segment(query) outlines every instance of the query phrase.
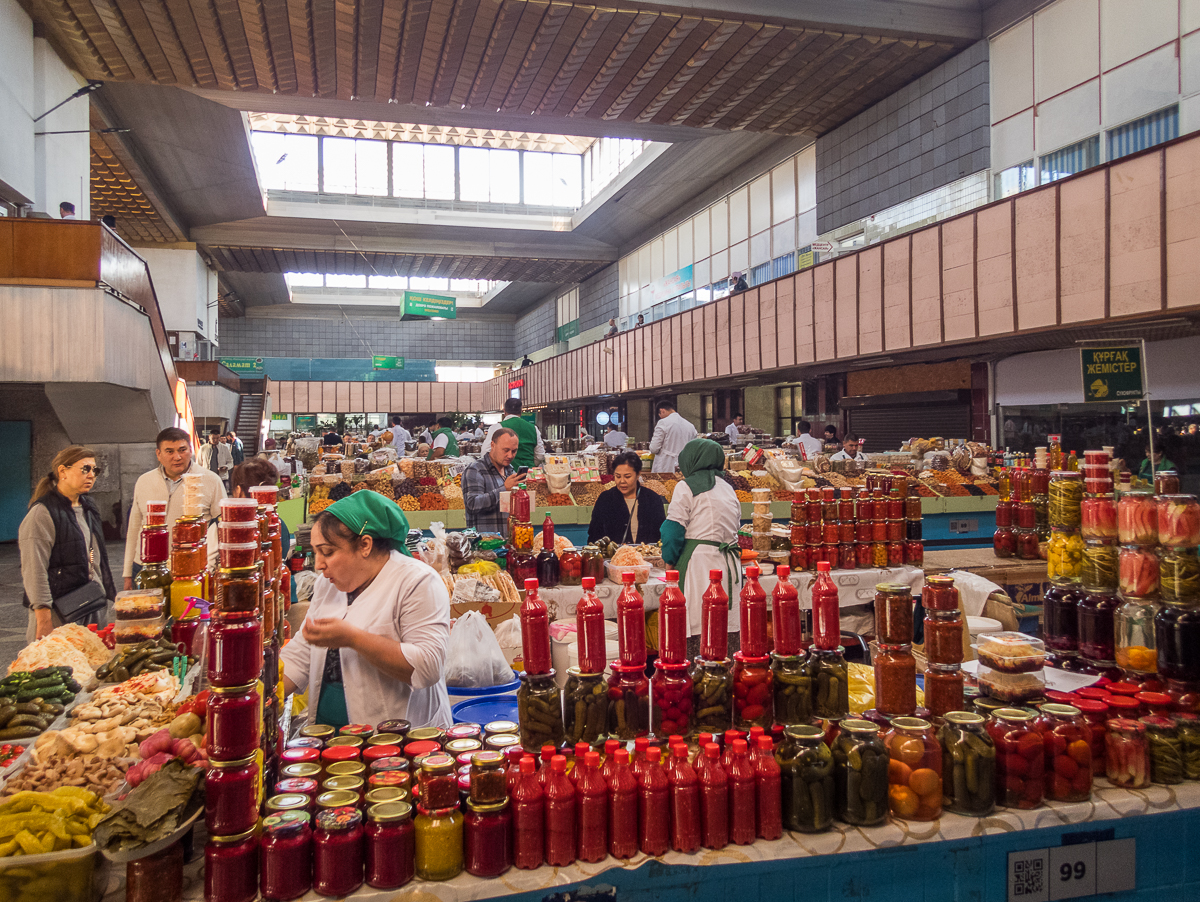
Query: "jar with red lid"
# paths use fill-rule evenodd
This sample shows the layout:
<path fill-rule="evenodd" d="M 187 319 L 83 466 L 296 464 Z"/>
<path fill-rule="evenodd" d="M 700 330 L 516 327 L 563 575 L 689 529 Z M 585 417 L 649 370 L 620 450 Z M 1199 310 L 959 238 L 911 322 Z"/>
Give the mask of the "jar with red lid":
<path fill-rule="evenodd" d="M 962 711 L 964 705 L 964 677 L 959 665 L 938 665 L 930 663 L 926 667 L 924 673 L 924 706 L 932 717 L 945 717 L 949 712 Z"/>
<path fill-rule="evenodd" d="M 319 765 L 320 759 L 320 750 L 309 747 L 286 748 L 280 752 L 280 762 L 284 766 L 295 764 L 318 764 L 318 774 L 321 770 Z"/>
<path fill-rule="evenodd" d="M 367 812 L 367 823 L 364 831 L 365 839 L 365 882 L 373 888 L 388 889 L 403 886 L 411 880 L 415 872 L 415 829 L 412 818 L 412 806 L 406 801 L 393 801 L 372 805 Z"/>
<path fill-rule="evenodd" d="M 261 773 L 256 757 L 252 755 L 241 759 L 221 761 L 211 760 L 205 774 L 205 824 L 210 835 L 224 836 L 243 833 L 257 825 Z"/>
<path fill-rule="evenodd" d="M 997 802 L 1004 807 L 1030 809 L 1040 806 L 1044 796 L 1045 750 L 1043 737 L 1035 722 L 1035 715 L 1023 709 L 1001 708 L 994 711 L 988 723 L 988 730 L 996 747 L 997 777 Z"/>
<path fill-rule="evenodd" d="M 909 538 L 904 544 L 904 565 L 912 567 L 922 567 L 924 562 L 924 543 L 919 539 L 913 539 Z"/>
<path fill-rule="evenodd" d="M 1037 519 L 1035 507 L 1031 502 L 1018 502 L 1014 504 L 1013 511 L 1015 526 L 1019 529 L 1034 529 L 1037 525 Z"/>
<path fill-rule="evenodd" d="M 963 660 L 963 620 L 958 611 L 937 611 L 931 610 L 926 612 L 924 623 L 925 657 L 929 663 L 940 665 L 954 665 L 961 664 Z"/>
<path fill-rule="evenodd" d="M 490 803 L 477 802 L 473 798 L 467 800 L 467 809 L 463 822 L 464 852 L 464 867 L 467 872 L 478 877 L 494 877 L 504 873 L 511 868 L 513 861 L 512 816 L 507 799 Z"/>
<path fill-rule="evenodd" d="M 1085 657 L 1096 660 L 1115 661 L 1114 617 L 1118 601 L 1116 597 L 1110 594 L 1096 593 L 1087 593 L 1080 596 L 1077 603 L 1078 635 L 1078 645 L 1080 653 Z"/>
<path fill-rule="evenodd" d="M 438 752 L 441 747 L 438 742 L 431 740 L 414 740 L 405 744 L 403 751 L 404 757 L 413 762 L 420 757 Z"/>
<path fill-rule="evenodd" d="M 1171 695 L 1162 692 L 1143 691 L 1134 696 L 1141 706 L 1146 715 L 1172 717 L 1177 713 Z"/>
<path fill-rule="evenodd" d="M 916 694 L 915 665 L 910 645 L 888 646 L 881 645 L 873 658 L 875 690 L 875 708 L 885 715 L 911 716 L 916 710 Z"/>
<path fill-rule="evenodd" d="M 1068 702 L 1080 711 L 1088 727 L 1088 740 L 1091 751 L 1092 772 L 1094 776 L 1105 774 L 1105 744 L 1106 724 L 1109 718 L 1110 707 L 1106 702 L 1081 698 Z"/>
<path fill-rule="evenodd" d="M 872 521 L 872 542 L 886 542 L 888 538 L 888 520 L 878 520 Z"/>
<path fill-rule="evenodd" d="M 1176 712 L 1189 713 L 1200 714 L 1200 685 L 1179 680 L 1169 679 L 1166 682 L 1165 690 L 1172 699 Z"/>
<path fill-rule="evenodd" d="M 1047 800 L 1065 802 L 1087 801 L 1091 797 L 1092 769 L 1091 732 L 1079 709 L 1069 705 L 1050 703 L 1041 706 L 1037 723 L 1043 737 L 1044 753 L 1044 795 Z"/>
<path fill-rule="evenodd" d="M 259 884 L 259 860 L 260 842 L 255 828 L 242 833 L 229 836 L 210 836 L 205 847 L 204 898 L 213 902 L 253 902 L 258 898 Z"/>
<path fill-rule="evenodd" d="M 1144 713 L 1141 704 L 1134 697 L 1124 696 L 1109 696 L 1105 701 L 1110 710 L 1110 719 L 1116 717 L 1138 720 Z"/>
<path fill-rule="evenodd" d="M 206 747 L 209 758 L 219 760 L 239 760 L 253 755 L 260 745 L 262 725 L 262 699 L 257 682 L 246 685 L 229 687 L 213 687 L 208 699 L 207 712 Z"/>
<path fill-rule="evenodd" d="M 459 797 L 457 783 L 455 776 L 455 761 L 448 755 L 429 755 L 423 760 L 418 778 L 420 795 L 423 805 L 438 809 L 453 807 L 459 803 Z"/>
<path fill-rule="evenodd" d="M 1112 785 L 1128 789 L 1146 788 L 1150 783 L 1150 760 L 1145 726 L 1136 719 L 1117 717 L 1107 721 L 1105 743 L 1105 772 L 1108 780 Z"/>
<path fill-rule="evenodd" d="M 398 745 L 385 744 L 377 745 L 369 743 L 362 751 L 362 759 L 369 769 L 372 763 L 381 759 L 397 757 L 401 757 L 401 750 Z"/>
<path fill-rule="evenodd" d="M 1036 529 L 1018 529 L 1016 535 L 1016 544 L 1017 558 L 1023 560 L 1037 560 L 1039 540 Z"/>
<path fill-rule="evenodd" d="M 868 542 L 860 542 L 855 545 L 856 553 L 856 567 L 859 569 L 867 569 L 873 567 L 873 546 Z"/>
<path fill-rule="evenodd" d="M 1010 558 L 1017 554 L 1017 534 L 1013 529 L 1006 527 L 998 527 L 993 534 L 993 550 L 995 555 L 1000 558 Z"/>
<path fill-rule="evenodd" d="M 208 666 L 207 675 L 211 685 L 224 687 L 246 685 L 258 679 L 263 669 L 262 622 L 255 614 L 243 614 L 240 618 L 237 614 L 210 619 L 207 631 Z"/>
<path fill-rule="evenodd" d="M 943 763 L 941 749 L 929 721 L 913 717 L 894 717 L 884 740 L 893 766 L 888 767 L 889 807 L 893 817 L 908 821 L 933 821 L 941 815 L 943 799 L 942 787 Z"/>
<path fill-rule="evenodd" d="M 357 748 L 350 746 L 327 746 L 321 753 L 321 761 L 324 771 L 328 771 L 329 765 L 346 761 L 357 761 L 361 760 L 361 751 Z"/>
<path fill-rule="evenodd" d="M 837 521 L 830 521 L 828 520 L 823 522 L 822 540 L 823 544 L 830 544 L 835 545 L 839 543 L 840 539 L 840 527 Z"/>
<path fill-rule="evenodd" d="M 312 886 L 312 837 L 308 813 L 289 811 L 264 818 L 260 850 L 260 869 L 259 885 L 263 899 L 272 902 L 295 899 L 309 891 Z"/>
<path fill-rule="evenodd" d="M 364 874 L 364 859 L 362 813 L 354 807 L 341 807 L 322 810 L 318 813 L 313 838 L 313 887 L 319 894 L 333 896 L 348 895 L 362 886 Z"/>
<path fill-rule="evenodd" d="M 1014 514 L 1012 501 L 999 501 L 996 506 L 995 513 L 996 523 L 997 527 L 1012 527 Z"/>

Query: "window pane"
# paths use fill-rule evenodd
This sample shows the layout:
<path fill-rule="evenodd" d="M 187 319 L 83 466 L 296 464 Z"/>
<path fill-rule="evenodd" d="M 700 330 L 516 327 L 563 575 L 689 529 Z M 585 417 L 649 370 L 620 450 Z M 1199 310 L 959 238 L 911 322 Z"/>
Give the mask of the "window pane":
<path fill-rule="evenodd" d="M 367 277 L 363 275 L 333 274 L 326 274 L 326 287 L 351 288 L 367 288 Z"/>
<path fill-rule="evenodd" d="M 355 194 L 355 151 L 353 139 L 323 137 L 322 142 L 323 168 L 323 191 L 327 193 Z"/>
<path fill-rule="evenodd" d="M 549 206 L 554 204 L 553 177 L 553 155 L 548 153 L 534 152 L 525 152 L 524 157 L 524 202 L 529 205 Z"/>
<path fill-rule="evenodd" d="M 318 188 L 317 179 L 317 138 L 313 136 L 284 134 L 264 132 L 252 132 L 252 143 L 259 175 L 264 188 L 271 189 L 315 192 Z"/>
<path fill-rule="evenodd" d="M 1108 136 L 1108 157 L 1110 161 L 1178 137 L 1179 127 L 1178 106 L 1173 106 L 1109 131 Z"/>
<path fill-rule="evenodd" d="M 489 202 L 489 181 L 490 177 L 488 153 L 488 148 L 459 147 L 460 183 L 460 196 L 462 201 Z"/>
<path fill-rule="evenodd" d="M 1032 160 L 1002 171 L 995 178 L 995 199 L 998 200 L 1029 189 L 1034 187 L 1034 178 L 1035 172 Z"/>
<path fill-rule="evenodd" d="M 423 163 L 424 159 L 423 147 L 419 144 L 396 142 L 393 146 L 393 188 L 395 197 L 420 198 L 424 197 Z"/>
<path fill-rule="evenodd" d="M 370 275 L 368 279 L 368 286 L 373 289 L 405 289 L 409 286 L 407 277 L 395 276 Z"/>
<path fill-rule="evenodd" d="M 422 278 L 414 277 L 409 279 L 410 289 L 417 290 L 432 291 L 449 289 L 449 280 L 444 278 Z"/>
<path fill-rule="evenodd" d="M 387 142 L 381 140 L 361 139 L 355 141 L 356 161 L 356 195 L 386 196 L 388 187 L 387 164 Z"/>
<path fill-rule="evenodd" d="M 489 151 L 490 174 L 490 200 L 494 203 L 508 203 L 515 204 L 520 202 L 520 153 L 514 150 L 497 150 L 493 149 Z"/>
<path fill-rule="evenodd" d="M 460 292 L 482 294 L 486 292 L 487 288 L 487 283 L 479 280 L 450 279 L 450 290 Z"/>
<path fill-rule="evenodd" d="M 554 202 L 556 206 L 576 208 L 581 205 L 581 184 L 582 172 L 579 157 L 571 154 L 554 154 Z"/>
<path fill-rule="evenodd" d="M 317 273 L 285 273 L 285 279 L 288 285 L 292 287 L 323 287 L 324 283 L 324 278 L 323 274 Z"/>
<path fill-rule="evenodd" d="M 455 196 L 455 150 L 453 146 L 435 145 L 424 145 L 425 179 L 425 197 L 433 199 L 453 200 Z"/>
<path fill-rule="evenodd" d="M 1099 136 L 1094 136 L 1078 143 L 1041 157 L 1041 181 L 1043 185 L 1055 180 L 1081 172 L 1098 164 Z"/>

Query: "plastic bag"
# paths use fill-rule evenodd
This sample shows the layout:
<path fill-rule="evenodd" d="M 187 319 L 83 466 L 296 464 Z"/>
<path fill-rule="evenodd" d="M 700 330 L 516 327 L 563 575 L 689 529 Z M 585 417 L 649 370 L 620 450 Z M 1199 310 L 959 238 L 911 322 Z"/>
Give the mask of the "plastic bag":
<path fill-rule="evenodd" d="M 469 611 L 457 620 L 450 633 L 445 675 L 447 686 L 465 688 L 482 688 L 500 685 L 511 682 L 515 677 L 504 656 L 496 637 L 483 614 L 476 611 Z"/>
<path fill-rule="evenodd" d="M 445 539 L 446 535 L 444 524 L 436 521 L 430 524 L 430 530 L 433 534 L 433 538 L 422 540 L 419 547 L 420 558 L 444 576 L 451 575 L 448 560 L 448 551 Z"/>
<path fill-rule="evenodd" d="M 522 642 L 522 634 L 521 623 L 519 615 L 514 614 L 509 621 L 502 623 L 495 628 L 495 637 L 500 645 L 507 646 L 521 646 Z"/>

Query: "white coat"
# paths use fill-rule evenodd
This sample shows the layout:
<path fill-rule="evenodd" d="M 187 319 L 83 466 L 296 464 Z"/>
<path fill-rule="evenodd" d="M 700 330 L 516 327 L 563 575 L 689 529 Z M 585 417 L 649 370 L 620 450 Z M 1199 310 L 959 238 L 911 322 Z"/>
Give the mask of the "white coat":
<path fill-rule="evenodd" d="M 683 480 L 676 485 L 667 513 L 667 518 L 684 526 L 686 538 L 736 543 L 740 520 L 741 508 L 734 489 L 722 479 L 718 478 L 712 489 L 696 497 Z M 700 636 L 702 598 L 709 585 L 709 570 L 721 569 L 728 574 L 727 559 L 717 547 L 700 544 L 693 552 L 687 567 L 683 588 L 688 610 L 688 636 Z M 734 591 L 729 619 L 729 633 L 738 632 L 740 628 L 736 593 L 740 591 L 741 571 L 740 564 L 732 575 Z M 724 582 L 723 586 L 728 593 L 728 585 Z"/>
<path fill-rule="evenodd" d="M 415 726 L 450 727 L 452 720 L 444 673 L 449 637 L 449 595 L 440 577 L 429 565 L 392 550 L 389 559 L 371 585 L 349 606 L 347 596 L 322 575 L 318 577 L 307 616 L 312 619 L 329 618 L 345 619 L 352 626 L 400 643 L 406 660 L 414 667 L 411 686 L 382 673 L 354 651 L 342 648 L 340 654 L 348 717 L 351 723 L 375 723 L 395 719 L 407 719 Z M 317 711 L 327 649 L 311 646 L 301 634 L 294 636 L 280 653 L 285 676 L 296 685 L 296 692 L 308 691 L 310 711 Z"/>
<path fill-rule="evenodd" d="M 698 436 L 696 428 L 676 411 L 659 421 L 654 430 L 649 449 L 655 455 L 650 472 L 661 473 L 673 473 L 677 466 L 679 456 L 687 443 Z"/>

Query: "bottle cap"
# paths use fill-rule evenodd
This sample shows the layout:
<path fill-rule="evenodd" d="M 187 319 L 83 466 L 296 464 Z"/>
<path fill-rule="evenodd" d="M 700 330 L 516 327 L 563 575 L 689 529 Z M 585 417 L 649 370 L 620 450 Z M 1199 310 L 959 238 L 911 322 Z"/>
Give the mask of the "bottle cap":
<path fill-rule="evenodd" d="M 746 754 L 748 748 L 746 740 L 742 739 L 736 739 L 733 744 L 733 753 L 739 755 Z"/>
<path fill-rule="evenodd" d="M 644 736 L 635 738 L 635 751 L 642 752 L 649 748 L 649 738 Z"/>
<path fill-rule="evenodd" d="M 549 744 L 541 746 L 541 757 L 543 762 L 551 760 L 555 756 L 556 750 L 556 746 Z"/>
<path fill-rule="evenodd" d="M 584 757 L 585 765 L 590 768 L 594 768 L 599 766 L 599 753 L 594 751 L 588 751 Z"/>
<path fill-rule="evenodd" d="M 779 580 L 786 579 L 790 574 L 790 569 L 789 565 L 783 564 L 779 564 L 776 568 L 776 574 Z"/>
<path fill-rule="evenodd" d="M 632 585 L 635 581 L 636 574 L 634 572 L 626 571 L 621 574 L 623 584 Z"/>
<path fill-rule="evenodd" d="M 590 744 L 586 742 L 576 742 L 574 753 L 576 758 L 582 760 L 589 752 L 590 748 Z"/>
<path fill-rule="evenodd" d="M 520 773 L 525 774 L 530 774 L 535 772 L 535 762 L 532 756 L 526 755 L 522 757 L 520 764 Z"/>
<path fill-rule="evenodd" d="M 671 750 L 674 757 L 679 758 L 686 758 L 688 753 L 687 747 L 686 743 L 678 742 L 672 745 Z"/>
<path fill-rule="evenodd" d="M 622 747 L 616 751 L 616 762 L 619 764 L 628 764 L 630 760 L 629 749 Z"/>
<path fill-rule="evenodd" d="M 647 749 L 647 761 L 652 764 L 656 764 L 660 761 L 661 755 L 661 748 L 654 746 Z"/>
<path fill-rule="evenodd" d="M 613 756 L 621 745 L 620 740 L 612 739 L 606 740 L 604 749 L 606 756 Z"/>
<path fill-rule="evenodd" d="M 566 765 L 566 758 L 561 755 L 554 755 L 551 759 L 551 769 L 553 773 L 565 773 Z"/>
<path fill-rule="evenodd" d="M 723 570 L 715 569 L 710 569 L 709 576 L 710 581 L 714 581 L 718 582 L 723 581 L 725 575 Z"/>
<path fill-rule="evenodd" d="M 760 578 L 761 571 L 758 565 L 754 564 L 751 564 L 746 567 L 746 575 L 751 578 L 756 579 Z"/>
<path fill-rule="evenodd" d="M 761 750 L 769 750 L 773 748 L 773 742 L 771 737 L 766 735 L 757 736 L 757 747 Z"/>
<path fill-rule="evenodd" d="M 831 568 L 829 561 L 818 561 L 817 566 L 818 573 L 826 573 L 830 572 Z"/>
<path fill-rule="evenodd" d="M 532 592 L 536 592 L 539 584 L 537 578 L 527 578 L 525 581 L 525 590 L 527 593 Z"/>
<path fill-rule="evenodd" d="M 665 577 L 667 581 L 672 581 L 677 582 L 679 579 L 679 574 L 677 570 L 667 570 L 665 573 Z"/>
<path fill-rule="evenodd" d="M 582 588 L 585 590 L 595 590 L 595 577 L 582 577 L 581 582 Z"/>
<path fill-rule="evenodd" d="M 704 746 L 704 753 L 706 758 L 716 760 L 720 758 L 720 748 L 714 743 L 709 743 Z"/>

